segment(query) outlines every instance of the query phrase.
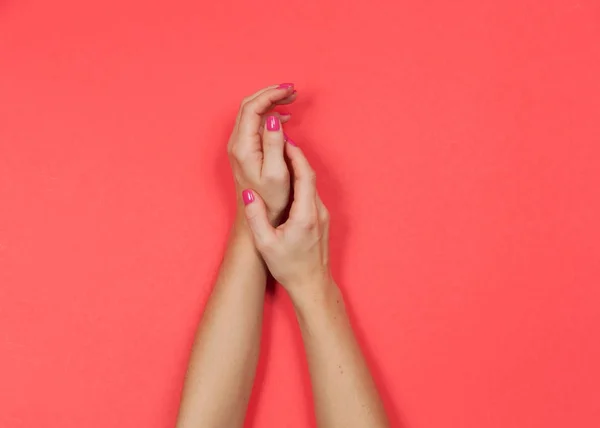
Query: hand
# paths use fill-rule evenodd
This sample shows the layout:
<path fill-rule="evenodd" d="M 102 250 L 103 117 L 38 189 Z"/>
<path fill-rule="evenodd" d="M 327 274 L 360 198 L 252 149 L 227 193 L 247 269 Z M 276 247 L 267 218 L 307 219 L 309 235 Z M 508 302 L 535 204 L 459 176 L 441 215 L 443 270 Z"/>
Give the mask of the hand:
<path fill-rule="evenodd" d="M 328 255 L 329 215 L 316 190 L 316 175 L 299 147 L 287 143 L 286 151 L 291 163 L 294 175 L 294 199 L 288 220 L 277 228 L 272 227 L 268 218 L 268 210 L 260 194 L 252 189 L 243 190 L 243 199 L 246 205 L 245 214 L 257 247 L 274 278 L 287 290 L 296 305 L 304 296 L 322 291 L 332 282 L 330 272 Z"/>
<path fill-rule="evenodd" d="M 289 172 L 284 157 L 285 140 L 281 124 L 287 122 L 291 116 L 277 113 L 271 111 L 276 105 L 289 104 L 296 100 L 296 92 L 293 88 L 293 84 L 283 84 L 267 87 L 244 99 L 241 104 L 234 128 L 228 143 L 228 153 L 236 185 L 237 196 L 241 194 L 241 190 L 247 188 L 253 188 L 263 196 L 269 222 L 274 225 L 279 224 L 283 212 L 288 205 L 290 187 Z M 242 210 L 241 200 L 238 196 L 238 207 Z"/>

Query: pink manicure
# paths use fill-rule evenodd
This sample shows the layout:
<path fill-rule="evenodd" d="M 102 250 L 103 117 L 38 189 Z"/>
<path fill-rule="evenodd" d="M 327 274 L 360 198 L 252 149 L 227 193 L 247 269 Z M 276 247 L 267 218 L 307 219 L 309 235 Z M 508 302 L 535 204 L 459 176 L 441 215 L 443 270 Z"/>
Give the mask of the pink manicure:
<path fill-rule="evenodd" d="M 282 111 L 279 112 L 280 116 L 290 116 L 291 114 L 290 112 Z"/>
<path fill-rule="evenodd" d="M 242 198 L 245 206 L 253 202 L 255 199 L 254 195 L 252 191 L 248 189 L 244 190 L 243 190 L 242 194 Z"/>
<path fill-rule="evenodd" d="M 277 116 L 271 115 L 269 116 L 268 116 L 266 120 L 267 130 L 270 131 L 279 131 L 280 129 L 280 122 Z"/>
<path fill-rule="evenodd" d="M 284 137 L 285 141 L 293 146 L 297 146 L 297 145 L 291 138 L 290 139 L 288 135 L 284 133 Z"/>
<path fill-rule="evenodd" d="M 279 89 L 287 89 L 295 87 L 293 83 L 282 83 L 276 88 Z"/>

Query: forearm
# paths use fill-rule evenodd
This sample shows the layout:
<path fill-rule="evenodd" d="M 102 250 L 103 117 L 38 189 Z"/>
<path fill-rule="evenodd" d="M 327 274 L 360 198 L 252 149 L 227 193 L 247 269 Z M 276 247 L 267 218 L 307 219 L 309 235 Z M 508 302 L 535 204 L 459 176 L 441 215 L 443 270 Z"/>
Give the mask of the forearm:
<path fill-rule="evenodd" d="M 320 287 L 321 291 L 305 296 L 304 301 L 295 298 L 296 311 L 306 350 L 314 397 L 317 422 L 320 427 L 342 427 L 346 428 L 359 427 L 388 427 L 388 422 L 376 388 L 356 340 L 345 309 L 342 296 L 337 286 L 332 282 L 324 287 Z"/>
<path fill-rule="evenodd" d="M 251 392 L 259 352 L 262 317 L 266 278 L 266 270 L 260 257 L 256 251 L 242 219 L 234 226 L 215 286 L 207 304 L 200 323 L 191 356 L 185 383 L 177 428 L 241 427 Z"/>

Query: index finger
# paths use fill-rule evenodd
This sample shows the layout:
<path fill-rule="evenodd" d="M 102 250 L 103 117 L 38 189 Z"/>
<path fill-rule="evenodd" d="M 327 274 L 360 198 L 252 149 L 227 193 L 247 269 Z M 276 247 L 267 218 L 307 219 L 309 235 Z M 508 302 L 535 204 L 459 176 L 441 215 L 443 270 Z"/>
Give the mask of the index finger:
<path fill-rule="evenodd" d="M 270 87 L 261 91 L 255 96 L 242 104 L 238 117 L 238 129 L 241 134 L 247 136 L 251 136 L 255 135 L 260 131 L 261 121 L 261 116 L 273 108 L 277 103 L 290 103 L 295 100 L 291 96 L 294 91 L 293 84 L 282 84 L 282 85 Z"/>

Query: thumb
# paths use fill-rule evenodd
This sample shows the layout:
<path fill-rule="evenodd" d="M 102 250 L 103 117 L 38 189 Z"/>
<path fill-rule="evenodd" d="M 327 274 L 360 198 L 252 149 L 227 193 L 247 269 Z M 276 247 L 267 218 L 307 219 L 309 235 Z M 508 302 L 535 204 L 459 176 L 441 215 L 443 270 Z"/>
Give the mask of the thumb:
<path fill-rule="evenodd" d="M 247 189 L 242 192 L 242 197 L 245 207 L 245 214 L 246 218 L 255 240 L 257 247 L 263 246 L 267 242 L 271 241 L 276 238 L 275 230 L 271 225 L 268 218 L 265 204 L 261 197 L 255 192 L 249 189 Z"/>

